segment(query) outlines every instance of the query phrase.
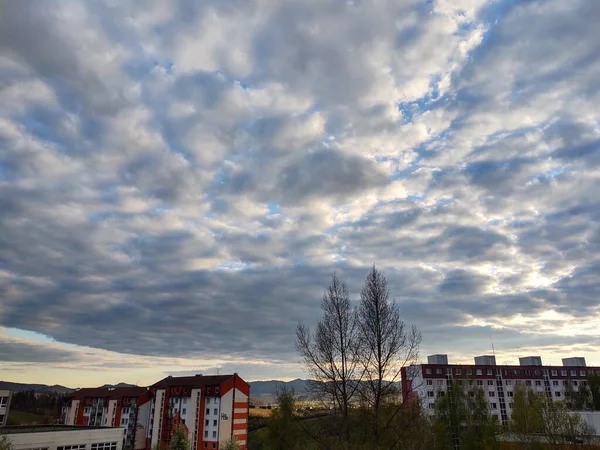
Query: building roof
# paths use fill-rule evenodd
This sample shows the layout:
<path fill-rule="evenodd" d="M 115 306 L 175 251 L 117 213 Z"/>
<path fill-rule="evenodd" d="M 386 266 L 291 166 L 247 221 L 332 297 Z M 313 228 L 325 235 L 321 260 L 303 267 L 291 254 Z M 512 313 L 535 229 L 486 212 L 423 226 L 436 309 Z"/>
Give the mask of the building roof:
<path fill-rule="evenodd" d="M 152 385 L 151 388 L 156 388 L 160 389 L 168 387 L 184 387 L 184 386 L 196 388 L 212 385 L 219 385 L 231 378 L 235 374 L 221 375 L 210 375 L 206 376 L 198 374 L 198 375 L 193 376 L 175 377 L 169 376 Z"/>
<path fill-rule="evenodd" d="M 109 429 L 114 429 L 111 427 L 89 426 L 58 425 L 20 425 L 18 426 L 8 426 L 2 427 L 2 433 L 8 435 L 12 434 L 33 433 L 48 432 L 71 431 L 76 431 L 90 429 L 88 430 Z"/>
<path fill-rule="evenodd" d="M 138 397 L 147 392 L 147 388 L 144 387 L 132 386 L 111 388 L 102 386 L 104 387 L 88 388 L 82 388 L 73 392 L 66 397 L 71 398 L 84 398 L 88 397 L 95 398 L 109 398 Z"/>

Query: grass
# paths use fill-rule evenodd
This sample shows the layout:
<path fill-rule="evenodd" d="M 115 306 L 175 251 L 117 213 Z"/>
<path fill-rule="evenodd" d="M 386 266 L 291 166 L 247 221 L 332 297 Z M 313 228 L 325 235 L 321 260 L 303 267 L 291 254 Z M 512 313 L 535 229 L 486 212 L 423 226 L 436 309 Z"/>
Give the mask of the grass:
<path fill-rule="evenodd" d="M 270 416 L 272 411 L 271 409 L 251 408 L 250 410 L 249 408 L 249 415 L 252 416 L 264 417 L 268 417 Z"/>
<path fill-rule="evenodd" d="M 45 416 L 23 411 L 13 410 L 9 410 L 8 423 L 14 425 L 24 425 L 40 423 L 44 423 Z"/>

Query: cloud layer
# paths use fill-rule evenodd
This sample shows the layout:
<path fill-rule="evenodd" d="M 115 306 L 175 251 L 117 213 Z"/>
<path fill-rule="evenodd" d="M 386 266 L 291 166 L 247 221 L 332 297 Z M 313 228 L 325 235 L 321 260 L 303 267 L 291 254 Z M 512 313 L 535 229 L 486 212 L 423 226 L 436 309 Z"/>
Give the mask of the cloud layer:
<path fill-rule="evenodd" d="M 59 342 L 148 358 L 176 357 L 197 361 L 229 356 L 255 364 L 265 361 L 296 362 L 293 340 L 295 323 L 316 321 L 321 294 L 333 270 L 346 279 L 355 293 L 373 261 L 383 269 L 407 319 L 424 331 L 424 352 L 449 352 L 458 358 L 488 350 L 491 329 L 496 347 L 508 353 L 525 346 L 551 358 L 574 349 L 590 356 L 600 342 L 599 278 L 600 256 L 600 52 L 600 4 L 584 0 L 515 2 L 506 0 L 360 1 L 155 1 L 141 8 L 132 2 L 52 3 L 25 0 L 4 5 L 0 23 L 0 326 L 41 333 Z M 11 340 L 0 341 L 0 359 L 13 362 L 54 361 L 30 345 L 18 351 Z M 56 360 L 70 359 L 70 353 L 57 348 Z"/>

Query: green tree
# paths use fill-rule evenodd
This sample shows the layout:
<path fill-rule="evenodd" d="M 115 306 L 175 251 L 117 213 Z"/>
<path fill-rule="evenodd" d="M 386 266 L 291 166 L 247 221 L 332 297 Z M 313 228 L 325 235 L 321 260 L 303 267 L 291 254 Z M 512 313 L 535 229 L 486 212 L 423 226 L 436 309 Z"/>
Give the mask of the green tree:
<path fill-rule="evenodd" d="M 441 449 L 482 450 L 499 448 L 495 438 L 498 431 L 497 421 L 489 413 L 487 401 L 484 390 L 478 388 L 465 391 L 460 384 L 448 385 L 447 391 L 440 391 L 440 395 L 437 399 L 434 406 L 435 412 L 433 427 L 435 438 L 435 447 Z"/>
<path fill-rule="evenodd" d="M 238 440 L 234 437 L 233 437 L 224 444 L 223 449 L 224 450 L 239 450 L 239 445 Z"/>
<path fill-rule="evenodd" d="M 596 411 L 600 411 L 600 374 L 595 374 L 588 377 L 588 384 L 590 392 L 592 398 L 591 405 L 592 409 Z"/>
<path fill-rule="evenodd" d="M 172 438 L 169 446 L 169 450 L 190 450 L 190 444 L 185 430 L 183 426 L 178 426 Z"/>
<path fill-rule="evenodd" d="M 274 450 L 285 450 L 304 449 L 303 443 L 308 437 L 300 427 L 297 418 L 293 415 L 296 408 L 295 403 L 294 391 L 284 388 L 278 392 L 277 399 L 278 408 L 274 408 L 267 422 L 268 428 L 268 433 L 269 449 Z"/>
<path fill-rule="evenodd" d="M 550 397 L 541 393 L 536 393 L 529 389 L 519 385 L 515 391 L 513 408 L 510 427 L 512 432 L 518 435 L 523 443 L 525 448 L 531 450 L 545 448 L 548 444 L 560 447 L 569 445 L 569 443 L 580 440 L 587 441 L 593 433 L 588 425 L 578 414 L 570 413 L 565 403 L 553 401 Z"/>
<path fill-rule="evenodd" d="M 13 450 L 14 448 L 12 442 L 8 436 L 4 435 L 0 435 L 0 450 Z"/>

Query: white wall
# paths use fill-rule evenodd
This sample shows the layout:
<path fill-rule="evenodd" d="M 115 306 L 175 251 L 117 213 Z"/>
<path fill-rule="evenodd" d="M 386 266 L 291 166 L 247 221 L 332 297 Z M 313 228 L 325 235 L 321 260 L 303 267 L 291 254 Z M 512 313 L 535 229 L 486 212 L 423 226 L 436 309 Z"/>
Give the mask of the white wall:
<path fill-rule="evenodd" d="M 69 408 L 68 413 L 66 424 L 70 425 L 74 425 L 77 417 L 78 411 L 80 405 L 80 401 L 78 400 L 73 400 Z"/>
<path fill-rule="evenodd" d="M 6 434 L 11 441 L 15 450 L 23 450 L 35 448 L 41 448 L 51 450 L 56 450 L 58 446 L 71 445 L 86 445 L 86 450 L 90 450 L 92 443 L 109 443 L 116 442 L 117 446 L 117 450 L 122 450 L 122 430 L 118 428 L 89 428 L 91 429 L 53 431 L 10 434 L 10 429 Z"/>
<path fill-rule="evenodd" d="M 160 437 L 160 432 L 162 425 L 161 420 L 163 412 L 163 408 L 165 395 L 165 389 L 158 389 L 155 394 L 155 410 L 154 414 L 152 418 L 152 429 L 151 444 L 151 448 L 155 447 L 159 441 Z"/>
<path fill-rule="evenodd" d="M 146 442 L 147 430 L 152 403 L 152 401 L 149 401 L 144 404 L 138 407 L 137 422 L 135 442 L 135 449 L 141 449 L 145 448 Z"/>
<path fill-rule="evenodd" d="M 0 406 L 0 427 L 6 424 L 10 407 L 11 395 L 11 390 L 0 390 L 0 398 L 4 402 L 4 406 Z"/>

